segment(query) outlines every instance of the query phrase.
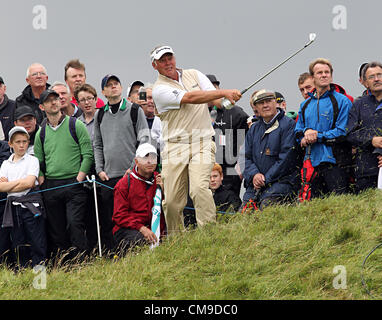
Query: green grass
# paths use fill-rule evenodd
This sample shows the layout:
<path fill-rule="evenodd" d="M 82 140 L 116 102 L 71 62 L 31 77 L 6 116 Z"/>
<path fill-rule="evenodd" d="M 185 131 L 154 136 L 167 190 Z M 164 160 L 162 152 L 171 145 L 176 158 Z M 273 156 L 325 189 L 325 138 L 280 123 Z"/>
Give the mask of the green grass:
<path fill-rule="evenodd" d="M 369 257 L 363 274 L 367 285 L 373 295 L 369 295 L 362 284 L 362 264 L 368 253 L 382 241 L 382 191 L 370 190 L 358 196 L 335 196 L 298 205 L 270 207 L 261 212 L 221 217 L 216 224 L 193 230 L 171 237 L 153 251 L 145 248 L 129 254 L 125 258 L 115 261 L 100 259 L 69 268 L 53 268 L 48 271 L 46 289 L 38 290 L 33 287 L 33 280 L 36 275 L 29 269 L 16 274 L 4 268 L 0 269 L 0 299 L 188 299 L 230 299 L 234 300 L 261 299 L 380 299 L 382 295 L 382 248 L 376 251 Z M 334 267 L 339 265 L 346 267 L 346 289 L 334 289 L 333 281 L 337 274 L 333 273 Z"/>

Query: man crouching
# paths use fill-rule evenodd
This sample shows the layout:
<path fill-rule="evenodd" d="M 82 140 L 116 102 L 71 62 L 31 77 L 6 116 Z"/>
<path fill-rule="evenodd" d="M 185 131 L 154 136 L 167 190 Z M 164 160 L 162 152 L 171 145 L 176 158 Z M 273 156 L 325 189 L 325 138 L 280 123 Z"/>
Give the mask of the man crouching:
<path fill-rule="evenodd" d="M 251 200 L 257 203 L 260 209 L 269 204 L 282 201 L 291 196 L 299 184 L 298 167 L 299 164 L 295 144 L 294 132 L 295 122 L 291 119 L 287 117 L 282 109 L 278 109 L 274 92 L 264 89 L 257 92 L 253 98 L 253 103 L 258 111 L 260 116 L 258 121 L 252 125 L 246 136 L 245 145 L 245 169 L 243 174 L 245 181 L 246 192 L 243 197 L 243 206 Z"/>
<path fill-rule="evenodd" d="M 163 187 L 160 176 L 155 170 L 157 163 L 157 152 L 155 147 L 148 143 L 144 143 L 137 148 L 135 160 L 135 166 L 132 172 L 129 173 L 119 180 L 114 189 L 114 210 L 112 219 L 115 224 L 113 231 L 115 242 L 119 251 L 123 254 L 127 250 L 137 245 L 148 243 L 154 243 L 159 240 L 151 229 L 152 211 L 157 184 Z M 160 221 L 160 227 L 161 235 L 165 235 L 165 220 L 163 214 L 161 214 Z"/>

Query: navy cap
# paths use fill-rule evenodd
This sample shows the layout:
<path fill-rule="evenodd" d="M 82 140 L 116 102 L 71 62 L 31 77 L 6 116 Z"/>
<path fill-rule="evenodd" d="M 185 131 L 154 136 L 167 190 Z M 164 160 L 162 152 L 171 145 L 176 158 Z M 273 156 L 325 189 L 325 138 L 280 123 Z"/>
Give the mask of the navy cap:
<path fill-rule="evenodd" d="M 121 82 L 119 78 L 115 75 L 111 74 L 106 75 L 102 80 L 101 83 L 101 89 L 104 90 L 104 88 L 109 80 L 112 78 L 113 78 L 119 82 L 121 85 Z"/>

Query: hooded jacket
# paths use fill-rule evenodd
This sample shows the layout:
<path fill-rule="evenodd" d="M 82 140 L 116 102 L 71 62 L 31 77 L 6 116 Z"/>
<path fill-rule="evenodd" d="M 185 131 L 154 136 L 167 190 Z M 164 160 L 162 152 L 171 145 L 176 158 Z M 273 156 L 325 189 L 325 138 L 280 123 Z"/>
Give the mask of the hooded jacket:
<path fill-rule="evenodd" d="M 28 86 L 24 88 L 21 95 L 16 98 L 16 108 L 20 106 L 25 105 L 30 106 L 35 113 L 36 115 L 37 124 L 41 125 L 42 120 L 46 117 L 44 113 L 39 107 L 40 102 L 39 99 L 35 98 L 33 94 L 32 89 L 30 85 L 28 85 Z M 50 88 L 50 84 L 46 83 L 46 89 Z"/>
<path fill-rule="evenodd" d="M 337 163 L 331 146 L 326 144 L 327 140 L 337 139 L 346 136 L 346 127 L 348 119 L 348 115 L 352 104 L 351 100 L 343 93 L 336 92 L 339 90 L 339 86 L 332 84 L 329 90 L 324 93 L 320 98 L 317 99 L 316 90 L 308 94 L 311 97 L 301 103 L 295 130 L 297 140 L 300 144 L 306 130 L 311 129 L 318 131 L 317 142 L 312 145 L 311 152 L 311 159 L 313 167 L 315 167 L 324 162 L 336 164 Z M 338 106 L 338 115 L 335 123 L 333 123 L 334 117 L 334 110 L 330 94 L 336 99 Z M 308 100 L 310 100 L 302 117 L 302 109 Z"/>

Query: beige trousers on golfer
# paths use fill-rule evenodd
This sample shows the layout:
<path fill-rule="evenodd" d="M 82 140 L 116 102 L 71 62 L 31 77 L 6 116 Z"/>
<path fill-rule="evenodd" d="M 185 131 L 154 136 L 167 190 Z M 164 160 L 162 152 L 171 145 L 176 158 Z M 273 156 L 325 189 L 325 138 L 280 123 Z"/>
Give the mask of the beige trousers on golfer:
<path fill-rule="evenodd" d="M 210 176 L 212 168 L 215 162 L 215 155 L 216 147 L 214 141 L 210 140 L 192 144 L 182 143 L 168 143 L 161 154 L 162 158 L 162 178 L 164 186 L 164 199 L 162 203 L 167 227 L 167 233 L 170 235 L 176 232 L 184 230 L 183 210 L 187 203 L 188 189 L 193 202 L 196 214 L 196 219 L 198 226 L 203 226 L 208 223 L 212 222 L 216 222 L 216 209 L 212 193 L 209 187 Z"/>

